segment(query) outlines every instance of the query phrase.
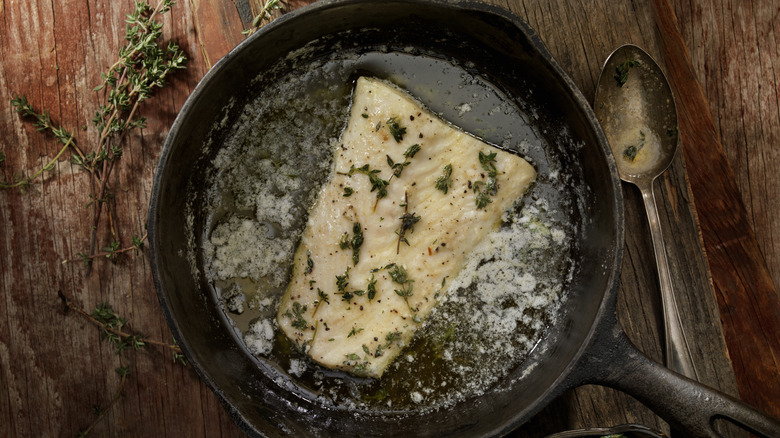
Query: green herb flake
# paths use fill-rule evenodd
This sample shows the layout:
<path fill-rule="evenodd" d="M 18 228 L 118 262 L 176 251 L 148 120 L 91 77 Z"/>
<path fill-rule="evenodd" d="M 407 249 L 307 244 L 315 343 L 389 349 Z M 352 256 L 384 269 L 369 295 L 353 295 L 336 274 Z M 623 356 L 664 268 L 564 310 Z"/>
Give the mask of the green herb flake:
<path fill-rule="evenodd" d="M 386 160 L 388 165 L 392 169 L 394 177 L 400 177 L 402 172 L 405 167 L 412 163 L 408 161 L 396 163 L 389 155 L 386 155 Z"/>
<path fill-rule="evenodd" d="M 377 200 L 378 200 L 387 196 L 387 186 L 389 185 L 389 181 L 381 179 L 377 174 L 381 171 L 378 169 L 371 169 L 369 165 L 367 164 L 358 168 L 353 165 L 346 175 L 351 176 L 356 172 L 368 175 L 371 186 L 371 192 L 377 191 Z"/>
<path fill-rule="evenodd" d="M 399 230 L 397 233 L 399 237 L 398 243 L 397 254 L 400 248 L 400 243 L 403 242 L 409 245 L 409 243 L 406 237 L 406 232 L 414 232 L 414 228 L 415 224 L 421 220 L 421 216 L 415 215 L 415 213 L 410 213 L 406 212 L 400 217 L 401 223 Z"/>
<path fill-rule="evenodd" d="M 318 295 L 320 302 L 325 302 L 326 304 L 330 304 L 329 302 L 329 298 L 328 294 L 323 291 L 319 288 L 317 288 Z"/>
<path fill-rule="evenodd" d="M 641 65 L 640 61 L 630 59 L 627 54 L 625 61 L 620 64 L 616 69 L 616 73 L 614 77 L 616 81 L 618 86 L 621 87 L 627 82 L 628 78 L 629 70 L 634 67 L 637 67 Z"/>
<path fill-rule="evenodd" d="M 346 186 L 348 187 L 344 187 L 343 196 L 344 197 L 349 197 L 354 193 L 354 189 L 351 189 L 353 188 Z"/>
<path fill-rule="evenodd" d="M 312 259 L 311 260 L 311 255 L 310 251 L 307 250 L 307 257 L 306 264 L 305 275 L 311 274 L 313 271 L 314 267 L 314 263 Z"/>
<path fill-rule="evenodd" d="M 407 149 L 404 153 L 405 158 L 409 159 L 414 157 L 418 151 L 419 152 L 421 150 L 421 146 L 419 144 L 415 143 L 408 148 Z"/>
<path fill-rule="evenodd" d="M 359 261 L 359 251 L 364 241 L 364 237 L 361 224 L 358 222 L 353 223 L 353 235 L 350 237 L 349 233 L 345 232 L 340 239 L 339 244 L 340 249 L 344 250 L 350 248 L 353 250 L 352 260 L 355 266 Z"/>
<path fill-rule="evenodd" d="M 400 126 L 398 122 L 396 117 L 392 117 L 386 121 L 386 125 L 392 136 L 397 143 L 400 143 L 403 139 L 403 137 L 406 133 L 406 128 Z"/>
<path fill-rule="evenodd" d="M 477 209 L 483 209 L 492 201 L 491 197 L 495 195 L 498 188 L 497 181 L 496 152 L 486 153 L 479 151 L 478 158 L 481 166 L 487 173 L 487 177 L 486 181 L 477 181 L 473 183 L 472 187 L 475 194 L 475 202 Z"/>
<path fill-rule="evenodd" d="M 369 280 L 368 284 L 366 288 L 367 294 L 369 301 L 373 300 L 375 298 L 376 294 L 376 278 L 375 280 L 373 273 L 371 277 Z"/>
<path fill-rule="evenodd" d="M 292 327 L 302 330 L 305 330 L 308 326 L 307 321 L 303 318 L 303 314 L 307 311 L 307 306 L 301 305 L 298 301 L 293 303 L 292 313 L 288 310 L 284 315 L 293 320 Z"/>
<path fill-rule="evenodd" d="M 623 154 L 626 158 L 633 162 L 638 154 L 645 145 L 646 143 L 646 137 L 644 131 L 639 131 L 640 135 L 638 143 L 634 145 L 630 145 L 624 149 Z"/>
<path fill-rule="evenodd" d="M 452 185 L 451 174 L 452 176 L 452 167 L 450 163 L 444 166 L 442 175 L 438 177 L 435 183 L 435 188 L 441 191 L 445 194 L 447 194 L 449 189 Z"/>
<path fill-rule="evenodd" d="M 351 242 L 351 246 L 353 250 L 353 254 L 352 259 L 354 265 L 357 265 L 359 261 L 359 251 L 362 244 L 363 244 L 364 238 L 361 225 L 358 221 L 353 224 L 353 236 Z"/>
<path fill-rule="evenodd" d="M 350 267 L 347 267 L 344 274 L 342 275 L 336 275 L 336 285 L 339 292 L 345 292 L 347 287 L 349 284 L 349 275 Z"/>
<path fill-rule="evenodd" d="M 365 396 L 363 397 L 366 399 L 371 400 L 382 401 L 388 397 L 389 395 L 388 391 L 382 388 L 379 388 L 373 395 Z"/>
<path fill-rule="evenodd" d="M 348 337 L 350 337 L 354 335 L 356 335 L 364 330 L 363 328 L 359 328 L 353 327 L 351 331 L 349 332 Z"/>

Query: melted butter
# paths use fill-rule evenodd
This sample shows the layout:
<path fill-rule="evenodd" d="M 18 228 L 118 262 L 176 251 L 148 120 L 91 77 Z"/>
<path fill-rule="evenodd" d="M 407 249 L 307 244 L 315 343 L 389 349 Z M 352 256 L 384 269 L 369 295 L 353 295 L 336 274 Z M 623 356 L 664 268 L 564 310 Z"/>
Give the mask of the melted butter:
<path fill-rule="evenodd" d="M 255 100 L 250 102 L 215 160 L 206 205 L 192 207 L 207 212 L 205 229 L 192 231 L 204 241 L 198 260 L 239 341 L 261 361 L 283 372 L 304 395 L 329 406 L 374 410 L 437 409 L 483 393 L 521 363 L 553 320 L 558 305 L 565 299 L 566 281 L 570 272 L 576 207 L 566 166 L 528 122 L 536 116 L 531 108 L 522 109 L 480 77 L 449 61 L 395 52 L 378 51 L 354 55 L 347 59 L 329 60 L 304 71 L 293 71 L 269 87 Z M 272 319 L 289 274 L 294 252 L 316 194 L 331 172 L 333 144 L 347 119 L 352 81 L 359 75 L 372 75 L 396 83 L 421 99 L 434 112 L 468 132 L 523 156 L 534 164 L 540 176 L 525 200 L 504 216 L 502 226 L 471 259 L 459 277 L 446 279 L 447 297 L 381 379 L 365 379 L 318 366 L 306 359 L 280 331 L 268 336 L 266 321 Z M 262 247 L 271 244 L 280 251 L 278 259 L 268 258 Z M 244 302 L 240 314 L 228 302 L 237 296 Z M 243 229 L 242 239 L 229 237 Z"/>
<path fill-rule="evenodd" d="M 661 159 L 662 155 L 660 140 L 657 134 L 647 126 L 638 123 L 625 128 L 611 139 L 611 146 L 621 173 L 632 176 L 637 176 L 653 170 L 657 165 Z"/>

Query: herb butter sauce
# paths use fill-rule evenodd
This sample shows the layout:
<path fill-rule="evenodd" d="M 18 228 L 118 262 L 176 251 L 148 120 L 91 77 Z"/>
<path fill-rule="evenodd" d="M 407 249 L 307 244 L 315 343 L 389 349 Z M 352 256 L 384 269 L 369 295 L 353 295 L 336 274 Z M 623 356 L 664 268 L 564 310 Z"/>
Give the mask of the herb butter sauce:
<path fill-rule="evenodd" d="M 530 127 L 537 115 L 521 96 L 505 96 L 472 68 L 401 48 L 393 51 L 380 47 L 373 51 L 324 61 L 296 70 L 267 85 L 261 94 L 244 107 L 231 135 L 216 155 L 207 182 L 210 188 L 201 205 L 190 204 L 191 214 L 207 214 L 204 229 L 191 229 L 192 240 L 200 242 L 190 256 L 205 274 L 236 337 L 259 362 L 280 371 L 279 384 L 298 388 L 302 396 L 317 399 L 324 405 L 365 410 L 438 409 L 483 393 L 521 363 L 554 321 L 556 311 L 564 300 L 572 272 L 578 207 L 570 187 L 572 180 L 549 138 L 566 138 L 565 132 L 546 136 Z M 353 80 L 363 74 L 394 82 L 424 103 L 430 110 L 461 129 L 528 160 L 538 172 L 537 181 L 520 203 L 504 215 L 502 226 L 481 243 L 457 278 L 446 279 L 447 293 L 407 347 L 379 380 L 359 378 L 312 364 L 276 329 L 274 319 L 278 301 L 289 278 L 293 255 L 315 197 L 332 170 L 332 153 L 348 114 Z"/>

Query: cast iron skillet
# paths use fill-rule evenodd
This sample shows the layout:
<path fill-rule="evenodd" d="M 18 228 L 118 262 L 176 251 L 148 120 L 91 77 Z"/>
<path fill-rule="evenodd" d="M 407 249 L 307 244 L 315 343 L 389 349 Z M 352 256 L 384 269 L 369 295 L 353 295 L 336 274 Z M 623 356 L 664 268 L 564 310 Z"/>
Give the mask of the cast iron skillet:
<path fill-rule="evenodd" d="M 184 105 L 167 138 L 155 177 L 148 222 L 152 269 L 162 307 L 174 335 L 201 378 L 214 390 L 239 426 L 252 436 L 463 436 L 504 435 L 525 422 L 564 391 L 589 382 L 626 390 L 676 427 L 692 436 L 718 436 L 712 425 L 716 418 L 730 419 L 768 436 L 776 436 L 780 424 L 734 399 L 683 378 L 649 360 L 632 346 L 618 325 L 616 315 L 616 296 L 623 241 L 622 197 L 616 168 L 605 138 L 585 99 L 548 53 L 538 36 L 523 21 L 501 9 L 474 2 L 416 1 L 326 0 L 283 16 L 234 49 L 208 73 Z M 559 319 L 523 364 L 483 396 L 432 413 L 360 412 L 324 407 L 302 396 L 294 387 L 277 384 L 280 372 L 258 362 L 241 348 L 226 324 L 203 277 L 194 274 L 187 257 L 186 201 L 198 193 L 202 169 L 230 128 L 247 99 L 262 91 L 255 79 L 273 80 L 279 61 L 303 46 L 309 47 L 286 60 L 301 63 L 328 56 L 346 48 L 383 46 L 385 50 L 403 50 L 456 60 L 479 71 L 510 95 L 535 96 L 539 126 L 564 128 L 573 140 L 564 163 L 582 170 L 582 214 L 576 261 L 578 267 Z"/>

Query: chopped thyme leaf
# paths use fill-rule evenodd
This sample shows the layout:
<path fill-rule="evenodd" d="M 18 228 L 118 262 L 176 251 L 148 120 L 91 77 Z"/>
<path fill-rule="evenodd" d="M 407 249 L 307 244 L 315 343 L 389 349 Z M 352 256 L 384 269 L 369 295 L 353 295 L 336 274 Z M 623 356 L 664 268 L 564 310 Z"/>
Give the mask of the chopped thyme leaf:
<path fill-rule="evenodd" d="M 307 262 L 306 260 L 307 265 L 304 273 L 307 275 L 312 273 L 314 267 L 314 263 L 312 259 L 311 260 L 311 255 L 310 251 L 307 250 Z"/>
<path fill-rule="evenodd" d="M 351 189 L 353 188 L 346 186 L 348 187 L 344 187 L 343 197 L 349 197 L 354 193 L 354 189 Z"/>
<path fill-rule="evenodd" d="M 496 163 L 496 159 L 497 153 L 493 152 L 486 154 L 480 151 L 478 155 L 479 160 L 482 168 L 492 174 L 492 176 L 496 176 L 497 172 L 495 165 Z"/>
<path fill-rule="evenodd" d="M 646 141 L 646 137 L 644 131 L 639 131 L 640 135 L 639 142 L 635 145 L 630 145 L 624 149 L 623 154 L 628 159 L 633 162 L 636 158 L 637 155 L 645 145 Z"/>
<path fill-rule="evenodd" d="M 307 311 L 307 306 L 302 305 L 297 301 L 293 303 L 292 313 L 288 310 L 284 315 L 288 317 L 293 320 L 292 327 L 302 330 L 305 330 L 308 326 L 307 321 L 303 318 L 303 314 Z"/>
<path fill-rule="evenodd" d="M 372 395 L 368 396 L 364 396 L 365 399 L 372 400 L 381 401 L 385 399 L 389 396 L 389 394 L 386 389 L 380 388 L 377 392 Z"/>
<path fill-rule="evenodd" d="M 629 70 L 634 67 L 637 67 L 641 65 L 640 61 L 630 59 L 627 54 L 625 61 L 619 65 L 616 69 L 616 73 L 614 77 L 616 81 L 618 86 L 621 87 L 627 82 Z"/>
<path fill-rule="evenodd" d="M 317 290 L 319 298 L 320 298 L 320 302 L 325 302 L 326 304 L 330 304 L 329 302 L 329 298 L 328 294 L 323 291 L 319 288 Z"/>
<path fill-rule="evenodd" d="M 408 245 L 410 244 L 406 238 L 406 232 L 409 231 L 414 232 L 414 225 L 421 220 L 421 216 L 416 216 L 415 213 L 404 213 L 401 218 L 401 224 L 400 228 L 398 232 L 399 238 L 399 245 L 402 241 Z"/>
<path fill-rule="evenodd" d="M 411 313 L 415 313 L 417 310 L 412 308 L 408 301 L 409 297 L 413 296 L 413 284 L 414 280 L 408 278 L 407 271 L 402 266 L 396 265 L 388 272 L 392 280 L 392 281 L 400 285 L 401 289 L 395 289 L 394 292 L 403 298 L 407 305 Z"/>
<path fill-rule="evenodd" d="M 452 176 L 452 168 L 451 164 L 448 164 L 444 167 L 442 175 L 438 177 L 435 183 L 435 188 L 441 191 L 445 194 L 447 194 L 449 189 L 452 185 L 451 174 Z"/>
<path fill-rule="evenodd" d="M 375 298 L 376 294 L 376 278 L 375 280 L 373 273 L 368 283 L 366 290 L 368 294 L 368 298 L 370 302 L 372 300 Z"/>
<path fill-rule="evenodd" d="M 373 300 L 376 295 L 376 280 L 375 280 L 373 275 L 372 275 L 370 280 L 368 280 L 368 286 L 366 286 L 366 290 L 368 293 L 368 301 L 369 301 Z"/>
<path fill-rule="evenodd" d="M 492 200 L 488 194 L 486 190 L 481 190 L 481 187 L 485 185 L 485 183 L 481 181 L 478 181 L 473 184 L 473 189 L 476 196 L 475 202 L 477 209 L 481 209 L 485 208 L 488 204 L 492 202 Z"/>
<path fill-rule="evenodd" d="M 339 292 L 345 292 L 347 287 L 349 284 L 349 275 L 350 267 L 347 267 L 345 272 L 342 276 L 336 275 L 336 285 Z"/>
<path fill-rule="evenodd" d="M 357 334 L 358 333 L 362 332 L 364 330 L 363 328 L 359 328 L 353 327 L 351 331 L 349 333 L 347 337 L 350 337 Z"/>
<path fill-rule="evenodd" d="M 385 339 L 389 342 L 394 342 L 400 340 L 401 336 L 401 332 L 397 331 L 393 331 L 395 332 L 390 332 L 386 335 Z"/>
<path fill-rule="evenodd" d="M 354 235 L 351 241 L 351 246 L 353 250 L 353 254 L 352 259 L 355 266 L 359 261 L 359 250 L 364 240 L 361 224 L 358 222 L 353 223 L 353 231 Z"/>
<path fill-rule="evenodd" d="M 399 237 L 397 247 L 397 254 L 400 253 L 400 243 L 403 242 L 409 245 L 409 243 L 406 237 L 406 232 L 409 231 L 414 232 L 414 225 L 421 220 L 421 216 L 416 216 L 415 213 L 408 213 L 408 193 L 405 193 L 404 202 L 401 204 L 404 208 L 404 213 L 401 218 L 401 224 L 399 229 L 396 233 Z"/>
<path fill-rule="evenodd" d="M 400 177 L 402 172 L 405 167 L 412 163 L 409 161 L 405 161 L 400 163 L 396 163 L 389 155 L 386 155 L 386 159 L 388 164 L 393 171 L 393 177 Z M 408 148 L 404 153 L 404 156 L 407 160 L 413 158 L 416 153 L 420 151 L 421 148 L 419 144 L 414 144 Z"/>
<path fill-rule="evenodd" d="M 339 247 L 343 250 L 349 248 L 353 249 L 353 257 L 352 255 L 353 264 L 356 265 L 359 261 L 359 251 L 362 244 L 363 244 L 364 238 L 361 225 L 358 221 L 353 224 L 353 235 L 351 238 L 347 232 L 343 234 L 339 242 Z"/>
<path fill-rule="evenodd" d="M 347 232 L 345 232 L 342 236 L 339 242 L 339 246 L 341 250 L 346 249 L 350 247 L 350 240 L 349 236 Z"/>
<path fill-rule="evenodd" d="M 407 161 L 400 163 L 395 163 L 389 155 L 386 155 L 386 159 L 388 164 L 391 168 L 393 171 L 393 176 L 397 177 L 401 177 L 400 176 L 404 168 L 410 164 L 412 164 L 408 161 Z"/>
<path fill-rule="evenodd" d="M 389 269 L 389 274 L 393 282 L 398 284 L 403 285 L 414 280 L 408 279 L 408 274 L 404 267 L 399 265 L 393 264 L 390 270 Z"/>
<path fill-rule="evenodd" d="M 479 181 L 473 183 L 472 187 L 475 194 L 475 202 L 477 209 L 484 209 L 492 200 L 490 197 L 495 195 L 498 187 L 496 179 L 498 173 L 496 167 L 496 152 L 486 154 L 480 151 L 478 155 L 479 161 L 483 169 L 488 172 L 487 182 Z"/>
<path fill-rule="evenodd" d="M 386 188 L 389 182 L 378 177 L 377 174 L 381 171 L 378 169 L 371 169 L 369 165 L 367 164 L 359 168 L 357 168 L 353 165 L 347 175 L 350 176 L 357 172 L 367 175 L 372 187 L 370 191 L 372 192 L 377 191 L 377 200 L 378 200 L 387 196 L 387 190 Z"/>
<path fill-rule="evenodd" d="M 413 158 L 415 154 L 421 150 L 421 146 L 416 143 L 412 145 L 404 152 L 404 156 L 408 159 Z"/>
<path fill-rule="evenodd" d="M 364 113 L 362 113 L 361 116 L 362 117 L 367 119 L 369 117 L 368 114 Z"/>
<path fill-rule="evenodd" d="M 406 133 L 406 128 L 400 126 L 398 122 L 396 117 L 392 117 L 386 121 L 386 125 L 391 134 L 397 143 L 400 143 L 403 139 L 403 137 Z"/>

